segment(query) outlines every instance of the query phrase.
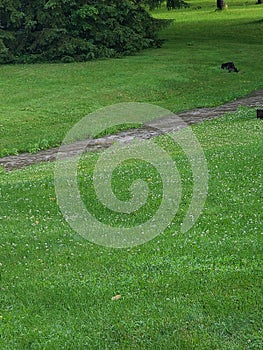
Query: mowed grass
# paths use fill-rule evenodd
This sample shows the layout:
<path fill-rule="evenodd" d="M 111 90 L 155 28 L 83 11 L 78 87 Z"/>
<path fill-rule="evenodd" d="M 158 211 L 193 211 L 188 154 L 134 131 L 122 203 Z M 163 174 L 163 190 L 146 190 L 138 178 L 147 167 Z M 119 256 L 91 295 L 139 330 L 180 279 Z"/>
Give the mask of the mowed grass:
<path fill-rule="evenodd" d="M 237 113 L 194 126 L 193 130 L 203 147 L 207 159 L 209 172 L 209 192 L 203 213 L 196 224 L 185 234 L 180 233 L 180 222 L 186 210 L 192 186 L 188 160 L 164 137 L 158 138 L 158 144 L 166 149 L 176 164 L 182 177 L 185 198 L 181 202 L 177 216 L 165 232 L 146 244 L 130 249 L 111 249 L 92 244 L 71 230 L 63 218 L 56 202 L 53 176 L 54 164 L 43 164 L 8 173 L 2 173 L 0 179 L 1 196 L 0 227 L 0 348 L 4 350 L 34 349 L 125 349 L 234 350 L 263 349 L 262 295 L 262 246 L 263 232 L 262 189 L 263 122 L 255 117 L 255 110 L 244 108 Z M 91 154 L 82 159 L 79 172 L 80 186 L 86 194 L 84 177 L 90 177 L 97 154 Z M 141 167 L 139 176 L 145 179 L 154 176 L 151 168 Z M 116 192 L 127 197 L 123 183 L 113 179 Z M 96 215 L 108 215 L 100 212 L 100 206 L 95 205 L 94 210 Z M 133 162 L 123 169 L 133 174 Z M 110 299 L 117 294 L 121 294 L 121 299 L 114 301 Z"/>
<path fill-rule="evenodd" d="M 262 8 L 254 4 L 255 1 L 245 2 L 234 0 L 229 3 L 228 11 L 215 11 L 215 3 L 196 1 L 190 1 L 190 9 L 167 11 L 164 7 L 153 12 L 154 17 L 173 19 L 173 23 L 159 35 L 165 40 L 163 48 L 146 50 L 134 56 L 117 59 L 102 60 L 84 63 L 57 64 L 15 65 L 0 66 L 0 156 L 27 151 L 32 152 L 60 144 L 66 133 L 76 122 L 89 113 L 102 107 L 122 102 L 146 102 L 155 104 L 175 112 L 196 107 L 215 106 L 244 95 L 263 86 L 262 71 L 262 37 L 263 31 Z M 230 74 L 220 69 L 221 63 L 232 60 L 241 71 L 237 74 Z"/>
<path fill-rule="evenodd" d="M 45 349 L 100 349 L 261 350 L 263 346 L 262 267 L 263 211 L 262 164 L 263 154 L 263 122 L 257 118 L 255 109 L 242 108 L 237 113 L 191 127 L 205 151 L 209 173 L 209 187 L 207 200 L 202 215 L 192 228 L 182 235 L 180 225 L 187 211 L 193 189 L 193 181 L 188 159 L 167 137 L 158 137 L 157 144 L 165 149 L 177 166 L 181 177 L 183 191 L 178 213 L 165 232 L 146 244 L 128 249 L 112 249 L 90 243 L 71 229 L 64 219 L 58 206 L 54 186 L 54 163 L 43 164 L 8 173 L 0 169 L 0 347 L 4 350 Z M 52 146 L 60 143 L 68 130 L 86 114 L 101 107 L 115 103 L 141 101 L 156 104 L 175 111 L 198 107 L 218 105 L 262 86 L 261 64 L 262 20 L 261 7 L 232 0 L 227 11 L 217 12 L 213 3 L 191 1 L 192 8 L 168 12 L 164 9 L 155 10 L 154 16 L 176 18 L 175 22 L 160 35 L 167 39 L 161 49 L 147 50 L 135 56 L 121 59 L 71 64 L 0 66 L 1 79 L 0 84 L 0 151 L 2 155 Z M 82 158 L 78 168 L 79 186 L 86 205 L 102 222 L 121 226 L 139 224 L 153 214 L 160 204 L 162 185 L 158 172 L 144 164 L 131 161 L 116 169 L 111 183 L 118 198 L 125 201 L 130 199 L 129 185 L 138 177 L 145 180 L 150 190 L 149 203 L 134 216 L 133 220 L 122 222 L 122 215 L 112 216 L 96 199 L 91 182 L 94 165 L 100 154 L 92 153 Z M 241 71 L 237 74 L 228 74 L 220 69 L 221 62 L 233 60 Z M 121 295 L 120 300 L 110 300 L 117 294 Z"/>

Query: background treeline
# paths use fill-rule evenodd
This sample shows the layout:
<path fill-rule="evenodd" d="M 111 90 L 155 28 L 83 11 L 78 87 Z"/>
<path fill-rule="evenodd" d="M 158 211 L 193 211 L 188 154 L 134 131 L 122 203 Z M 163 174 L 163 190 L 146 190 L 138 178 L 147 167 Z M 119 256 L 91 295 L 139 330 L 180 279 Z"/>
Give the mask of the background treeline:
<path fill-rule="evenodd" d="M 158 7 L 161 7 L 162 4 L 165 3 L 168 10 L 170 10 L 183 7 L 189 7 L 189 4 L 187 3 L 183 0 L 134 0 L 135 3 L 145 5 L 147 6 L 152 10 Z"/>
<path fill-rule="evenodd" d="M 88 60 L 103 57 L 114 57 L 132 54 L 144 48 L 159 46 L 158 31 L 165 23 L 159 20 L 153 19 L 143 7 L 148 1 L 108 0 L 33 0 L 0 0 L 0 63 L 12 63 L 17 62 L 22 63 L 48 61 L 62 61 L 67 62 Z"/>

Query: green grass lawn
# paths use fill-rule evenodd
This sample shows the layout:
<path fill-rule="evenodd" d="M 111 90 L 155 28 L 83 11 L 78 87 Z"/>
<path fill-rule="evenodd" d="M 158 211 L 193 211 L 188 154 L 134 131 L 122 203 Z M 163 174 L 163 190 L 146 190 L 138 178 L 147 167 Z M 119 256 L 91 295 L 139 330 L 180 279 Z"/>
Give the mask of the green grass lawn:
<path fill-rule="evenodd" d="M 262 288 L 263 192 L 262 183 L 263 135 L 263 121 L 256 118 L 255 109 L 243 108 L 236 113 L 192 126 L 206 156 L 209 173 L 209 190 L 203 213 L 193 227 L 187 233 L 181 233 L 180 226 L 190 204 L 193 182 L 187 156 L 164 135 L 155 141 L 164 148 L 176 164 L 181 177 L 182 197 L 177 214 L 163 233 L 144 245 L 126 249 L 113 249 L 93 244 L 73 231 L 63 218 L 57 202 L 54 184 L 54 163 L 45 163 L 6 173 L 0 168 L 0 349 L 7 350 L 135 349 L 221 350 L 261 350 L 263 346 L 263 292 Z M 154 17 L 175 18 L 175 22 L 161 34 L 166 40 L 161 49 L 146 50 L 135 56 L 121 59 L 69 64 L 0 66 L 0 151 L 2 155 L 52 146 L 60 143 L 69 129 L 85 115 L 98 108 L 120 102 L 149 102 L 174 111 L 191 108 L 217 105 L 245 94 L 257 88 L 262 88 L 262 8 L 251 3 L 232 1 L 228 3 L 229 10 L 221 12 L 215 11 L 215 3 L 191 1 L 192 8 L 167 12 L 164 8 L 154 11 Z M 157 171 L 131 160 L 113 174 L 112 184 L 117 196 L 123 201 L 131 199 L 127 186 L 138 177 L 147 181 L 151 195 L 150 202 L 131 221 L 127 220 L 123 226 L 139 224 L 159 206 L 162 187 Z M 91 185 L 94 165 L 100 154 L 92 152 L 82 157 L 78 170 L 78 182 L 85 205 L 106 223 L 110 218 L 117 226 L 122 224 L 122 215 L 114 217 L 97 202 Z M 238 74 L 229 74 L 220 69 L 221 63 L 232 59 L 240 70 Z M 119 300 L 110 300 L 117 294 L 122 295 Z"/>
<path fill-rule="evenodd" d="M 54 164 L 43 164 L 8 173 L 2 173 L 0 179 L 1 196 L 0 229 L 0 346 L 2 350 L 33 349 L 163 349 L 197 350 L 210 349 L 234 350 L 262 349 L 263 340 L 262 299 L 262 247 L 263 231 L 262 190 L 263 122 L 255 117 L 255 110 L 244 108 L 237 113 L 194 126 L 193 129 L 204 149 L 209 168 L 209 192 L 203 213 L 196 224 L 185 234 L 180 233 L 180 223 L 187 206 L 187 199 L 191 193 L 187 159 L 163 137 L 159 138 L 159 145 L 168 148 L 170 155 L 176 163 L 183 179 L 185 200 L 181 202 L 177 216 L 164 233 L 148 243 L 134 248 L 117 250 L 94 245 L 72 231 L 63 219 L 56 202 L 53 176 Z M 97 154 L 91 154 L 82 159 L 79 175 L 80 185 L 85 193 L 85 183 L 82 178 L 90 176 Z M 125 192 L 122 182 L 115 181 L 116 191 Z M 142 178 L 150 176 L 146 168 L 142 168 L 139 173 Z M 100 206 L 95 205 L 93 213 L 101 215 Z M 121 294 L 121 299 L 117 301 L 110 300 L 115 294 Z M 129 162 L 124 170 L 132 168 L 134 164 Z"/>
<path fill-rule="evenodd" d="M 262 36 L 263 32 L 262 7 L 254 5 L 255 1 L 243 2 L 232 0 L 227 11 L 215 11 L 215 3 L 196 1 L 189 1 L 193 5 L 188 9 L 168 11 L 164 8 L 155 11 L 154 16 L 161 18 L 174 19 L 173 23 L 160 34 L 165 40 L 163 47 L 159 49 L 149 49 L 131 57 L 95 61 L 84 63 L 60 64 L 12 65 L 0 66 L 0 156 L 25 151 L 32 151 L 60 144 L 69 128 L 87 114 L 101 107 L 121 102 L 146 102 L 155 104 L 175 112 L 197 107 L 214 106 L 244 95 L 258 88 L 263 88 L 262 63 Z M 220 69 L 221 63 L 232 60 L 241 71 L 237 74 L 230 74 Z"/>

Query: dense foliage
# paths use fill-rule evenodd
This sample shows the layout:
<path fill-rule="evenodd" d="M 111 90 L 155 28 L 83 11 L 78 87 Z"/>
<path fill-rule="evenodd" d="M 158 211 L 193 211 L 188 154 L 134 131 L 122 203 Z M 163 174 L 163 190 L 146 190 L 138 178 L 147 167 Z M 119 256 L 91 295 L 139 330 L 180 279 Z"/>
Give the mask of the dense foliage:
<path fill-rule="evenodd" d="M 139 4 L 125 0 L 120 1 L 116 0 L 36 0 L 32 1 L 24 0 L 0 0 L 0 63 L 20 62 L 55 61 L 82 61 L 102 57 L 115 57 L 119 55 L 128 55 L 142 49 L 160 44 L 157 35 L 162 22 L 153 19 Z"/>
<path fill-rule="evenodd" d="M 183 0 L 134 0 L 133 2 L 137 4 L 142 4 L 147 6 L 152 10 L 159 7 L 164 3 L 166 3 L 166 6 L 168 10 L 170 10 L 183 7 L 189 7 L 189 4 L 187 3 Z"/>

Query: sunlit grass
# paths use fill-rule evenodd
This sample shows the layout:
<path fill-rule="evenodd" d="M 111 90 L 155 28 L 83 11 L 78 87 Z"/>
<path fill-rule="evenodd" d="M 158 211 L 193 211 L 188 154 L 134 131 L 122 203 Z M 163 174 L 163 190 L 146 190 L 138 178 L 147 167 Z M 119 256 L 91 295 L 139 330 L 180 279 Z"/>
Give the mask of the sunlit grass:
<path fill-rule="evenodd" d="M 162 48 L 146 50 L 134 56 L 120 59 L 101 60 L 88 63 L 20 65 L 0 66 L 0 156 L 25 151 L 34 151 L 60 144 L 66 133 L 76 122 L 89 113 L 102 107 L 121 102 L 146 102 L 155 104 L 175 112 L 196 107 L 215 106 L 234 99 L 263 86 L 261 58 L 263 29 L 261 7 L 256 5 L 252 1 L 247 3 L 232 0 L 227 11 L 215 11 L 215 2 L 190 1 L 192 6 L 188 9 L 168 11 L 164 8 L 154 11 L 154 16 L 162 18 L 171 18 L 176 20 L 160 34 L 165 41 Z M 241 71 L 237 74 L 230 74 L 220 69 L 221 63 L 232 60 Z"/>
<path fill-rule="evenodd" d="M 186 200 L 181 203 L 178 215 L 166 231 L 147 244 L 130 249 L 115 250 L 94 245 L 72 231 L 62 217 L 56 202 L 53 176 L 54 164 L 43 164 L 0 175 L 1 200 L 0 215 L 0 335 L 0 346 L 2 350 L 21 349 L 176 349 L 184 350 L 199 349 L 245 350 L 262 348 L 262 232 L 263 215 L 262 208 L 263 190 L 262 183 L 263 122 L 255 117 L 255 110 L 243 108 L 237 113 L 197 125 L 192 128 L 203 147 L 207 159 L 209 172 L 209 192 L 203 213 L 191 230 L 184 234 L 179 232 L 180 222 L 185 211 L 192 187 L 187 159 L 162 136 L 157 143 L 164 146 L 176 163 L 182 177 Z M 90 154 L 80 162 L 80 185 L 87 195 L 85 177 L 90 178 L 97 154 Z M 115 179 L 112 184 L 122 200 L 129 199 L 129 194 L 122 181 Z M 133 173 L 133 162 L 125 163 L 123 171 Z M 141 167 L 139 176 L 145 179 L 149 176 L 147 168 Z M 112 295 L 121 294 L 120 300 L 112 301 Z M 86 196 L 85 200 L 93 202 L 93 197 Z M 122 173 L 117 169 L 116 178 Z"/>
<path fill-rule="evenodd" d="M 207 160 L 209 173 L 209 187 L 207 199 L 202 215 L 192 228 L 182 235 L 180 225 L 190 202 L 194 184 L 187 156 L 165 136 L 159 137 L 156 143 L 164 148 L 177 165 L 182 185 L 182 199 L 176 216 L 164 233 L 144 245 L 128 249 L 113 249 L 95 245 L 73 231 L 65 221 L 58 206 L 54 185 L 54 163 L 42 164 L 7 173 L 0 169 L 0 348 L 4 350 L 41 349 L 96 349 L 261 350 L 263 342 L 262 301 L 262 289 L 263 189 L 262 185 L 263 123 L 256 116 L 255 109 L 241 108 L 237 113 L 193 126 L 193 131 L 202 145 Z M 0 155 L 49 147 L 60 143 L 68 130 L 86 114 L 104 106 L 120 102 L 141 101 L 156 104 L 174 111 L 220 104 L 262 87 L 262 21 L 261 6 L 233 0 L 228 2 L 229 10 L 221 12 L 215 11 L 215 2 L 190 1 L 192 8 L 167 12 L 164 8 L 154 11 L 154 16 L 162 18 L 174 18 L 175 22 L 161 34 L 166 41 L 161 49 L 146 50 L 135 56 L 121 59 L 69 64 L 0 66 Z M 97 218 L 108 224 L 115 220 L 117 226 L 137 225 L 152 215 L 161 202 L 162 180 L 156 170 L 131 160 L 116 168 L 112 180 L 113 189 L 120 200 L 130 200 L 129 185 L 138 178 L 144 179 L 150 190 L 149 202 L 132 219 L 125 222 L 120 213 L 115 217 L 98 202 L 92 186 L 94 165 L 100 154 L 91 153 L 81 158 L 78 175 L 79 185 L 84 202 Z M 221 63 L 232 59 L 240 70 L 239 74 L 230 74 L 220 69 Z M 120 299 L 114 301 L 111 297 L 121 294 Z"/>

